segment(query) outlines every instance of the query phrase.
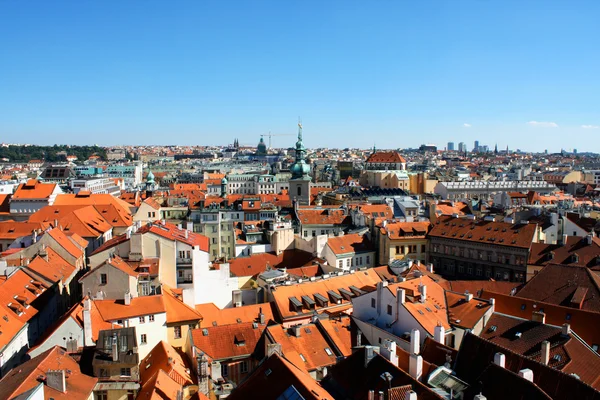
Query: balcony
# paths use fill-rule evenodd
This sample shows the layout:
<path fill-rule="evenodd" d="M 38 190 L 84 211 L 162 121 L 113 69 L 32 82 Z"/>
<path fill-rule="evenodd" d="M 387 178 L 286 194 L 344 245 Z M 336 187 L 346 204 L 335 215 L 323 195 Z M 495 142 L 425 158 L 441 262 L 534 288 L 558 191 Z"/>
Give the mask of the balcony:
<path fill-rule="evenodd" d="M 188 264 L 191 265 L 192 263 L 192 258 L 186 258 L 188 257 L 183 258 L 181 257 L 177 257 L 176 259 L 176 263 L 179 265 L 184 265 Z"/>

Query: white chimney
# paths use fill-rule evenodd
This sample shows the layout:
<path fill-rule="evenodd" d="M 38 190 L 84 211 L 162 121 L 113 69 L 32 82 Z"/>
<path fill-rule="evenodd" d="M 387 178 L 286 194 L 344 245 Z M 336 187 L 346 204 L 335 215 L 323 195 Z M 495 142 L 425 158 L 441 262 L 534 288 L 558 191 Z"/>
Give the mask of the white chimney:
<path fill-rule="evenodd" d="M 91 300 L 87 297 L 83 302 L 83 318 L 84 340 L 84 346 L 88 347 L 94 345 L 93 340 L 93 334 L 91 314 Z"/>
<path fill-rule="evenodd" d="M 566 323 L 562 325 L 562 334 L 566 336 L 569 335 L 570 335 L 571 331 L 570 324 Z"/>
<path fill-rule="evenodd" d="M 427 299 L 426 286 L 427 285 L 422 284 L 420 285 L 419 286 L 419 291 L 421 295 L 420 297 L 420 301 L 421 303 L 425 303 Z"/>
<path fill-rule="evenodd" d="M 562 243 L 564 246 L 567 242 L 568 238 L 568 234 L 563 234 L 562 237 Z"/>
<path fill-rule="evenodd" d="M 473 294 L 468 292 L 469 291 L 465 292 L 464 297 L 465 295 L 465 300 L 466 302 L 470 302 L 473 298 Z"/>
<path fill-rule="evenodd" d="M 495 306 L 495 298 L 490 298 L 489 300 L 489 304 L 493 306 Z"/>
<path fill-rule="evenodd" d="M 367 400 L 375 400 L 375 394 L 374 390 L 369 390 L 368 395 L 368 396 Z"/>
<path fill-rule="evenodd" d="M 420 331 L 414 328 L 411 332 L 410 340 L 409 353 L 412 354 L 419 354 L 420 352 Z"/>
<path fill-rule="evenodd" d="M 519 371 L 518 374 L 521 377 L 531 382 L 533 382 L 533 371 L 530 369 L 526 368 Z"/>
<path fill-rule="evenodd" d="M 439 343 L 444 344 L 445 344 L 445 328 L 439 323 L 435 326 L 434 331 L 434 340 Z"/>
<path fill-rule="evenodd" d="M 393 340 L 385 339 L 383 343 L 383 347 L 381 349 L 381 354 L 393 364 L 393 365 L 398 366 L 398 358 L 396 350 L 396 344 Z"/>
<path fill-rule="evenodd" d="M 587 245 L 591 245 L 593 242 L 593 234 L 588 234 L 586 237 L 586 241 Z"/>
<path fill-rule="evenodd" d="M 545 324 L 546 315 L 544 312 L 538 311 L 533 311 L 532 316 L 532 321 L 537 322 L 541 322 L 539 323 Z"/>
<path fill-rule="evenodd" d="M 131 303 L 131 294 L 128 292 L 127 291 L 124 295 L 124 304 L 126 305 L 130 305 Z"/>
<path fill-rule="evenodd" d="M 543 364 L 548 365 L 550 357 L 550 342 L 548 341 L 543 341 L 541 344 L 541 352 L 542 362 Z"/>
<path fill-rule="evenodd" d="M 62 393 L 66 393 L 66 383 L 65 370 L 48 370 L 46 374 L 46 382 L 47 386 Z"/>
<path fill-rule="evenodd" d="M 494 364 L 495 364 L 503 368 L 505 368 L 505 356 L 503 353 L 497 352 L 499 353 L 495 353 L 494 358 Z"/>
<path fill-rule="evenodd" d="M 422 356 L 416 354 L 412 354 L 410 355 L 409 364 L 409 373 L 414 379 L 419 380 L 422 375 L 423 367 L 423 360 Z"/>
<path fill-rule="evenodd" d="M 475 395 L 474 400 L 487 400 L 487 399 L 484 395 L 480 394 L 476 394 L 478 395 Z"/>
<path fill-rule="evenodd" d="M 434 270 L 433 263 L 429 263 L 428 265 L 427 263 L 427 271 L 430 273 L 434 273 Z"/>
<path fill-rule="evenodd" d="M 398 288 L 396 294 L 397 296 L 397 300 L 398 304 L 404 304 L 405 302 L 406 297 L 406 293 L 405 289 Z"/>
<path fill-rule="evenodd" d="M 417 400 L 417 394 L 413 390 L 409 390 L 411 391 L 406 392 L 404 399 L 405 400 Z"/>

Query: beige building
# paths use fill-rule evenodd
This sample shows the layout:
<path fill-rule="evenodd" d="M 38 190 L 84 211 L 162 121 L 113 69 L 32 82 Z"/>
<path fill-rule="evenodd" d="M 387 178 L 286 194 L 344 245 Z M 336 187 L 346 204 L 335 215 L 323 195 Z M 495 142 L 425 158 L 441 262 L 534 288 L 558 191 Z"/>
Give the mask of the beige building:
<path fill-rule="evenodd" d="M 426 253 L 428 240 L 426 236 L 432 224 L 428 221 L 420 221 L 418 222 L 386 222 L 379 230 L 379 264 L 386 265 L 395 260 L 401 260 L 407 258 L 424 262 L 426 261 Z"/>

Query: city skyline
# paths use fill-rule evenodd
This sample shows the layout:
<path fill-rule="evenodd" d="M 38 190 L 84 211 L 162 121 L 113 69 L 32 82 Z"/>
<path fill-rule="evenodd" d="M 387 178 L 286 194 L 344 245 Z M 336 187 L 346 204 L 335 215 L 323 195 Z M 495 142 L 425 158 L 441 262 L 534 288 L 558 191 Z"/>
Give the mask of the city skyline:
<path fill-rule="evenodd" d="M 375 142 L 381 148 L 415 148 L 424 143 L 432 143 L 443 149 L 448 141 L 485 144 L 537 152 L 571 149 L 600 152 L 600 115 L 597 108 L 600 85 L 596 72 L 600 56 L 592 51 L 600 29 L 594 18 L 600 8 L 596 2 L 581 2 L 577 9 L 563 6 L 561 2 L 526 2 L 439 4 L 434 8 L 416 4 L 304 3 L 281 4 L 274 2 L 236 6 L 182 2 L 177 7 L 158 2 L 120 4 L 116 2 L 51 4 L 39 1 L 31 3 L 3 2 L 0 9 L 5 18 L 0 30 L 6 61 L 0 66 L 1 106 L 0 132 L 7 141 L 52 144 L 56 143 L 113 145 L 130 144 L 219 145 L 237 138 L 244 144 L 257 144 L 261 134 L 294 134 L 297 115 L 303 116 L 307 147 L 368 148 Z M 273 147 L 290 147 L 286 137 L 273 138 Z"/>

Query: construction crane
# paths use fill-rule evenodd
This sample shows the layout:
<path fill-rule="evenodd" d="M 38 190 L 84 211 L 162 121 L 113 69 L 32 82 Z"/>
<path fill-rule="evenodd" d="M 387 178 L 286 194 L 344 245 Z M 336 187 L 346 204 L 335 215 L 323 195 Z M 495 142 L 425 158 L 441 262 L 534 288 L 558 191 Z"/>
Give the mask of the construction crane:
<path fill-rule="evenodd" d="M 263 138 L 266 136 L 267 136 L 269 141 L 268 146 L 269 149 L 271 149 L 271 138 L 274 136 L 296 136 L 293 134 L 271 134 L 271 132 L 267 133 L 269 134 L 260 134 L 261 138 Z"/>

